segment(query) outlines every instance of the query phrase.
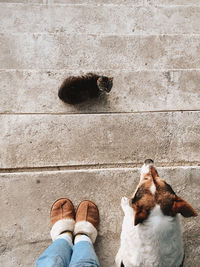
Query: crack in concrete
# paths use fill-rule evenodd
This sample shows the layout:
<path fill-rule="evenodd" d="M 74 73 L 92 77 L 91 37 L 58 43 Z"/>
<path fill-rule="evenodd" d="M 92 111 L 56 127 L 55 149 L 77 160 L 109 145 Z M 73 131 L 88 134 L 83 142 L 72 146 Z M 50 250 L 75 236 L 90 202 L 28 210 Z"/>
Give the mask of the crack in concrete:
<path fill-rule="evenodd" d="M 29 115 L 47 115 L 51 116 L 56 115 L 67 115 L 65 116 L 71 115 L 76 116 L 93 115 L 104 115 L 109 114 L 118 115 L 135 114 L 152 113 L 175 113 L 192 112 L 199 112 L 200 110 L 200 109 L 192 110 L 194 109 L 183 109 L 179 110 L 156 110 L 140 111 L 122 112 L 98 112 L 95 113 L 91 111 L 91 113 L 69 113 L 71 112 L 66 113 L 62 112 L 52 113 L 13 113 L 9 112 L 7 113 L 5 112 L 1 113 L 0 111 L 0 116 L 14 115 L 18 116 Z"/>
<path fill-rule="evenodd" d="M 36 167 L 8 168 L 0 169 L 0 173 L 11 173 L 30 172 L 40 172 L 45 171 L 49 172 L 54 171 L 79 171 L 83 170 L 88 171 L 92 169 L 92 170 L 113 169 L 136 168 L 140 168 L 143 163 L 144 162 L 139 162 L 135 163 L 121 163 L 105 164 L 77 165 L 71 166 L 73 165 L 65 166 L 52 166 Z M 156 162 L 156 166 L 159 167 L 185 167 L 189 166 L 193 167 L 196 166 L 196 167 L 200 166 L 200 162 L 196 161 L 192 162 L 187 162 L 182 161 L 178 162 Z"/>

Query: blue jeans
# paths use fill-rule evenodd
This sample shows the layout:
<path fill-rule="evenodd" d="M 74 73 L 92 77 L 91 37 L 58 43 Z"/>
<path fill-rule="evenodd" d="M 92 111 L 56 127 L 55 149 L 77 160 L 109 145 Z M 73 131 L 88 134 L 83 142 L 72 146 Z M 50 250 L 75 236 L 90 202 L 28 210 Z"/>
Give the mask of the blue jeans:
<path fill-rule="evenodd" d="M 61 238 L 55 240 L 44 252 L 38 259 L 36 265 L 36 267 L 87 267 L 100 267 L 100 265 L 92 244 L 90 242 L 86 241 L 81 241 L 77 243 L 72 247 L 74 248 L 71 247 L 67 240 Z"/>

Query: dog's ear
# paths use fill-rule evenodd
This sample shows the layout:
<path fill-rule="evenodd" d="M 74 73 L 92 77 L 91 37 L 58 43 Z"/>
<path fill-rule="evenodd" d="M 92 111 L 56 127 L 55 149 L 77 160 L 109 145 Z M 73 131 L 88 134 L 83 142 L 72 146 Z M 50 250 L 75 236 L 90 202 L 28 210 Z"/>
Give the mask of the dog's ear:
<path fill-rule="evenodd" d="M 142 208 L 136 207 L 135 212 L 135 218 L 134 225 L 136 226 L 138 224 L 143 222 L 148 217 L 149 213 L 146 209 Z"/>
<path fill-rule="evenodd" d="M 196 211 L 194 210 L 190 204 L 181 198 L 177 196 L 174 202 L 172 209 L 174 214 L 180 213 L 182 216 L 187 217 L 197 216 L 198 215 Z"/>

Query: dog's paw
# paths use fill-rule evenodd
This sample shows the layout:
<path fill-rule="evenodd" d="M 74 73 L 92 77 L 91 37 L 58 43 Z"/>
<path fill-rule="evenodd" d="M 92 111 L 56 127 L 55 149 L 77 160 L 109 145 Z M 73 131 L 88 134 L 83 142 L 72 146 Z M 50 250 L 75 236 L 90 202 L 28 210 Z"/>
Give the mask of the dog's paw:
<path fill-rule="evenodd" d="M 129 199 L 126 197 L 122 197 L 121 202 L 121 206 L 124 212 L 128 209 L 127 208 L 131 207 L 129 205 Z"/>

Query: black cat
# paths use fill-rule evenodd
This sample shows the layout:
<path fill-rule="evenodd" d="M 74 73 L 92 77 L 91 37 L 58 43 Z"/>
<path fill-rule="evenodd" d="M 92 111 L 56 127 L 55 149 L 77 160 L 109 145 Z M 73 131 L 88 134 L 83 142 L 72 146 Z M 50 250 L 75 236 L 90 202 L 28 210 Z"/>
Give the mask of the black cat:
<path fill-rule="evenodd" d="M 59 89 L 58 94 L 59 98 L 63 101 L 70 104 L 78 104 L 82 102 L 86 101 L 92 98 L 96 98 L 97 97 L 103 92 L 109 93 L 111 90 L 113 83 L 113 78 L 104 76 L 101 76 L 93 73 L 89 73 L 83 76 L 71 76 L 64 80 L 64 81 Z"/>

